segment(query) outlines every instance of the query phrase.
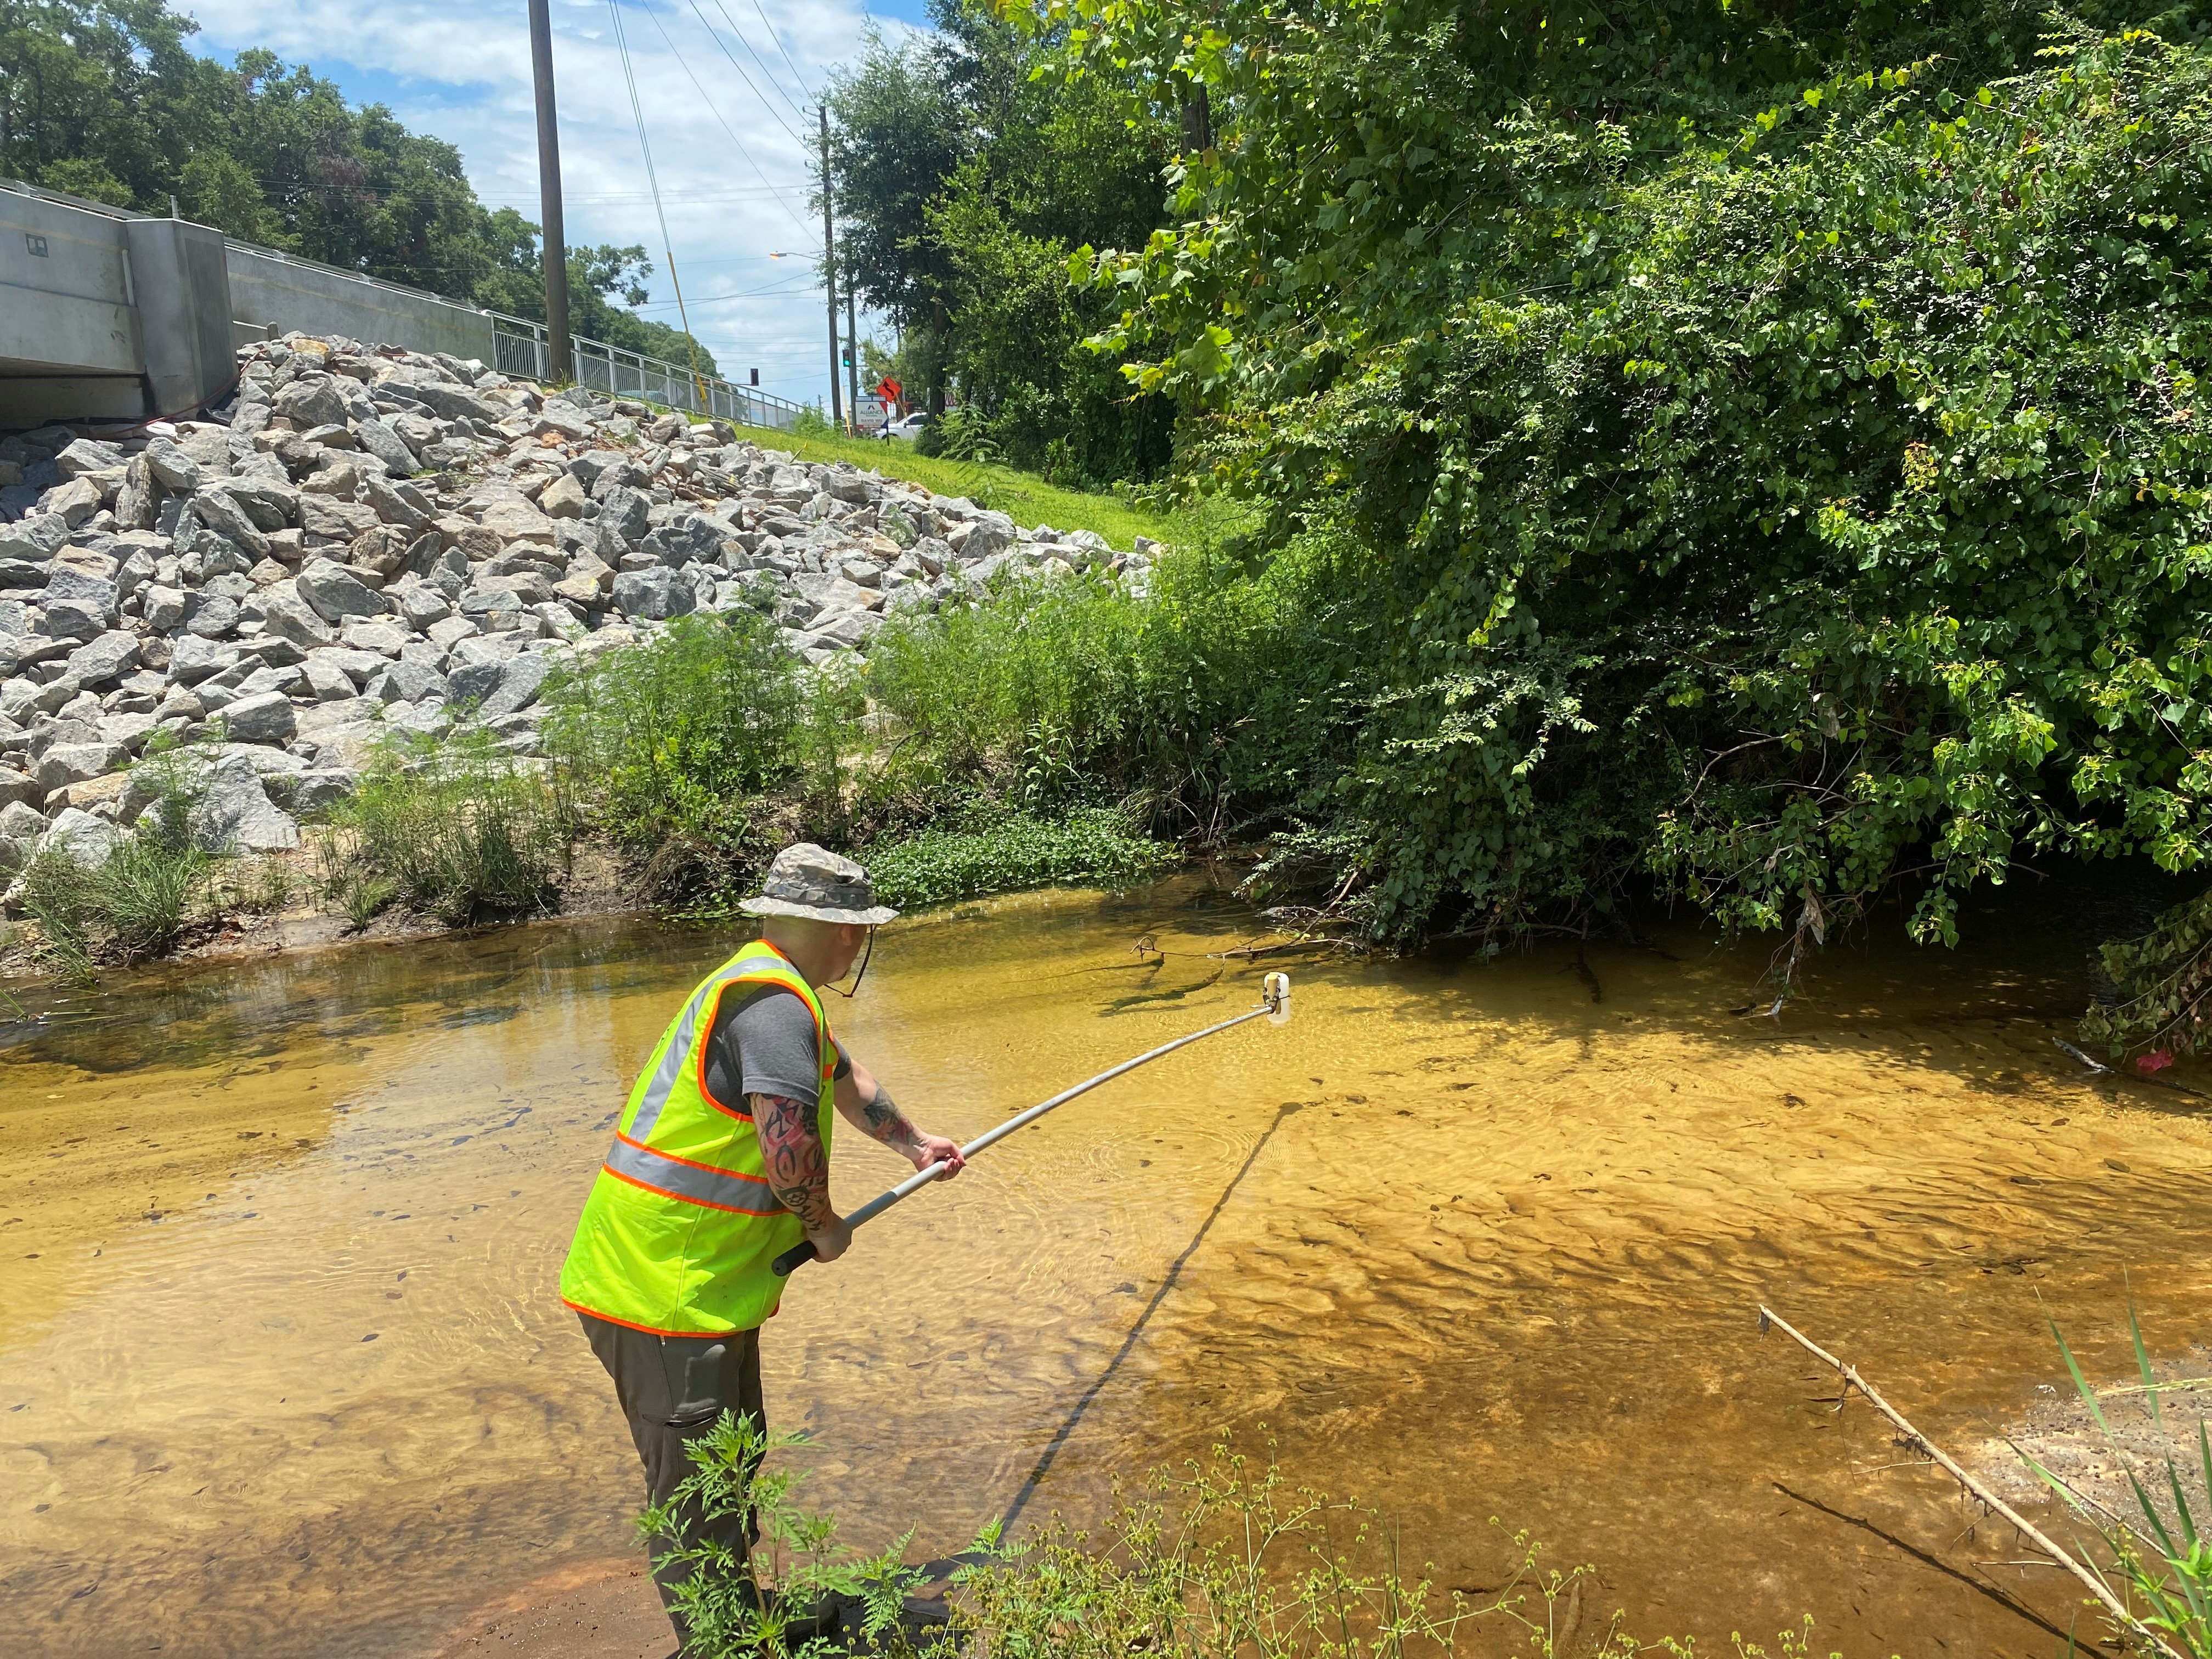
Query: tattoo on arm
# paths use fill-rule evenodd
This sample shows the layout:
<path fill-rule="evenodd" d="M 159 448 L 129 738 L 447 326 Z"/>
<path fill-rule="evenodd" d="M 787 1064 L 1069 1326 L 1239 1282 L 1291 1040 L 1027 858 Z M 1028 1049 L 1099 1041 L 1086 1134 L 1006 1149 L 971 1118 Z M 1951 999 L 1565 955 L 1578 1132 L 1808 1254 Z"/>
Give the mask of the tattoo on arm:
<path fill-rule="evenodd" d="M 910 1155 L 920 1148 L 920 1136 L 878 1081 L 873 1096 L 862 1108 L 869 1135 L 878 1142 Z"/>
<path fill-rule="evenodd" d="M 796 1215 L 810 1231 L 819 1231 L 836 1218 L 828 1194 L 827 1161 L 812 1103 L 771 1095 L 756 1094 L 749 1097 L 772 1192 L 781 1204 Z"/>

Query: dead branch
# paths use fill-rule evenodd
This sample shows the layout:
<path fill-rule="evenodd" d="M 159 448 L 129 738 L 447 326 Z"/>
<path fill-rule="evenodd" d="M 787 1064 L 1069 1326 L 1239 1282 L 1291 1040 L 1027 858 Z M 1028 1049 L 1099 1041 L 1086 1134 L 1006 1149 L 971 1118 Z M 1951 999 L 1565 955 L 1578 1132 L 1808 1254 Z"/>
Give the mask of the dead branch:
<path fill-rule="evenodd" d="M 1819 1360 L 1838 1371 L 1846 1392 L 1856 1390 L 1904 1436 L 1904 1443 L 1946 1471 L 1967 1492 L 2008 1523 L 2051 1561 L 2074 1576 L 2124 1627 L 2171 1659 L 2183 1659 L 2178 1652 L 2135 1616 L 2095 1572 L 2044 1534 L 2020 1513 L 1935 1445 L 1895 1410 L 1851 1367 L 1811 1340 L 1763 1304 L 1759 1305 L 1761 1334 L 1770 1326 L 1778 1328 Z"/>

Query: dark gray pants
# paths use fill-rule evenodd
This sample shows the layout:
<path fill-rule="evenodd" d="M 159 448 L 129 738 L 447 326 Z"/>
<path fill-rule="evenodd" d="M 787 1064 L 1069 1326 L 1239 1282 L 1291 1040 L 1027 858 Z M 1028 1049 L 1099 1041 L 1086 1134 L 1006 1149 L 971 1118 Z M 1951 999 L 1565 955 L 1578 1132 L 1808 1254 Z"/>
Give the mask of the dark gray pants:
<path fill-rule="evenodd" d="M 662 1337 L 579 1314 L 591 1347 L 610 1375 L 644 1468 L 649 1504 L 665 1504 L 695 1468 L 685 1450 L 728 1409 L 765 1429 L 757 1329 L 717 1337 Z M 690 1538 L 710 1537 L 744 1558 L 750 1547 L 751 1516 L 726 1516 L 708 1523 L 693 1504 L 681 1514 L 680 1523 Z M 669 1608 L 679 1644 L 689 1638 L 684 1622 L 675 1613 L 676 1589 L 690 1575 L 679 1564 L 653 1570 L 665 1607 Z"/>

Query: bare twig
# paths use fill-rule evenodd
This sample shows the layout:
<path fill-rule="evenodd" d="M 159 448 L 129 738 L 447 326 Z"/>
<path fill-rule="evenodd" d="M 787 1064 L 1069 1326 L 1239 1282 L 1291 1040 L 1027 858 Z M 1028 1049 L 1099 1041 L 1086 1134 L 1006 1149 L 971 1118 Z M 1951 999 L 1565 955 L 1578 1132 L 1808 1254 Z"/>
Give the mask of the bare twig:
<path fill-rule="evenodd" d="M 2014 1527 L 2024 1538 L 2047 1556 L 2053 1564 L 2069 1571 L 2128 1630 L 2172 1659 L 2182 1659 L 2178 1652 L 2135 1616 L 2099 1576 L 2044 1533 L 1935 1445 L 1895 1410 L 1851 1367 L 1811 1340 L 1763 1304 L 1759 1309 L 1762 1333 L 1770 1326 L 1779 1329 L 1839 1375 L 1846 1391 L 1856 1390 L 1899 1431 L 1907 1445 L 1942 1468 L 1981 1503 Z"/>

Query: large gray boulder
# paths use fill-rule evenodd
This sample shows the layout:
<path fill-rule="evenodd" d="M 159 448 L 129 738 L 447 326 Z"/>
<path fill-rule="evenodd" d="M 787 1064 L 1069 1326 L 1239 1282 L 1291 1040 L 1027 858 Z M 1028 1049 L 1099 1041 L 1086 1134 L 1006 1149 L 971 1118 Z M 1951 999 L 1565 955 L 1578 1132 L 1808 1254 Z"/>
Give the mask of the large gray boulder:
<path fill-rule="evenodd" d="M 339 624 L 350 618 L 380 616 L 385 613 L 387 605 L 382 596 L 369 590 L 350 572 L 333 561 L 319 557 L 307 563 L 294 583 L 297 593 L 324 621 Z"/>
<path fill-rule="evenodd" d="M 51 853 L 66 858 L 83 869 L 97 869 L 105 864 L 114 850 L 121 834 L 109 821 L 71 806 L 58 814 L 40 840 L 36 851 L 41 855 Z"/>
<path fill-rule="evenodd" d="M 639 491 L 625 485 L 605 486 L 602 478 L 602 489 L 595 492 L 601 506 L 597 520 L 603 532 L 611 531 L 626 544 L 634 544 L 644 538 L 649 531 L 651 501 Z"/>
<path fill-rule="evenodd" d="M 204 592 L 186 596 L 185 627 L 190 635 L 217 641 L 229 637 L 236 631 L 242 614 L 239 602 L 223 594 Z"/>
<path fill-rule="evenodd" d="M 660 620 L 690 612 L 696 604 L 691 588 L 679 579 L 678 573 L 661 564 L 643 569 L 620 572 L 612 583 L 612 599 L 615 608 L 629 617 Z"/>
<path fill-rule="evenodd" d="M 242 756 L 225 756 L 206 776 L 204 792 L 191 808 L 187 820 L 197 842 L 214 851 L 228 848 L 254 852 L 295 850 L 301 842 L 297 822 L 275 805 L 252 761 Z"/>
<path fill-rule="evenodd" d="M 207 486 L 193 497 L 191 509 L 199 526 L 214 532 L 257 559 L 267 556 L 270 548 L 267 537 L 238 495 L 220 485 L 228 480 Z"/>
<path fill-rule="evenodd" d="M 446 700 L 450 693 L 447 678 L 426 664 L 403 659 L 392 663 L 369 687 L 369 696 L 384 704 L 402 702 L 411 703 Z"/>
<path fill-rule="evenodd" d="M 197 461 L 169 439 L 159 436 L 150 441 L 143 456 L 149 475 L 167 493 L 189 495 L 197 490 L 203 480 L 203 471 Z"/>
<path fill-rule="evenodd" d="M 66 542 L 70 526 L 59 514 L 33 513 L 11 524 L 0 524 L 0 559 L 39 563 L 52 556 Z"/>
<path fill-rule="evenodd" d="M 226 706 L 221 712 L 228 733 L 234 741 L 256 744 L 283 744 L 289 742 L 296 732 L 296 717 L 289 696 L 282 690 L 270 690 L 247 696 Z"/>
<path fill-rule="evenodd" d="M 380 522 L 376 508 L 365 503 L 347 501 L 328 495 L 307 493 L 300 497 L 300 525 L 304 535 L 349 544 Z"/>
<path fill-rule="evenodd" d="M 309 769 L 286 781 L 284 805 L 290 812 L 301 817 L 316 817 L 356 793 L 361 777 L 357 771 L 337 767 Z"/>
<path fill-rule="evenodd" d="M 100 554 L 74 551 L 57 556 L 50 565 L 40 601 L 46 612 L 48 635 L 57 638 L 90 639 L 108 629 L 117 620 L 120 593 L 113 577 L 115 562 Z"/>
<path fill-rule="evenodd" d="M 348 399 L 333 376 L 325 373 L 313 372 L 300 376 L 276 394 L 272 404 L 275 414 L 290 420 L 296 429 L 304 430 L 320 426 L 343 423 L 347 418 Z"/>
<path fill-rule="evenodd" d="M 405 391 L 444 420 L 477 420 L 496 423 L 507 411 L 471 391 L 442 382 L 427 381 L 409 386 Z"/>
<path fill-rule="evenodd" d="M 720 562 L 724 544 L 729 534 L 726 527 L 701 515 L 688 513 L 662 525 L 644 537 L 640 550 L 652 554 L 674 569 L 690 563 L 712 564 Z"/>
<path fill-rule="evenodd" d="M 175 642 L 168 671 L 169 678 L 175 684 L 190 686 L 236 667 L 243 654 L 237 647 L 189 635 Z"/>
<path fill-rule="evenodd" d="M 69 656 L 65 672 L 88 690 L 102 690 L 136 665 L 141 651 L 137 637 L 128 631 L 112 630 L 101 634 L 79 647 Z"/>
<path fill-rule="evenodd" d="M 328 645 L 334 636 L 331 629 L 298 591 L 295 580 L 275 585 L 264 592 L 258 603 L 266 631 L 309 649 Z"/>
<path fill-rule="evenodd" d="M 118 444 L 78 437 L 54 455 L 54 467 L 62 479 L 71 482 L 88 475 L 125 465 L 130 459 Z"/>
<path fill-rule="evenodd" d="M 1007 550 L 1015 544 L 1015 530 L 1011 518 L 1003 513 L 984 512 L 977 515 L 959 549 L 959 556 L 963 562 L 973 562 Z"/>
<path fill-rule="evenodd" d="M 551 671 L 552 665 L 544 652 L 521 653 L 502 665 L 497 685 L 483 700 L 477 711 L 481 718 L 488 720 L 518 713 L 535 703 Z"/>
<path fill-rule="evenodd" d="M 414 452 L 395 429 L 380 420 L 371 419 L 359 422 L 355 430 L 361 448 L 383 463 L 390 471 L 401 477 L 410 476 L 417 470 L 419 463 Z"/>
<path fill-rule="evenodd" d="M 81 744 L 58 744 L 47 748 L 39 758 L 34 776 L 40 788 L 47 793 L 107 775 L 124 764 L 129 755 L 120 744 L 99 742 Z"/>

